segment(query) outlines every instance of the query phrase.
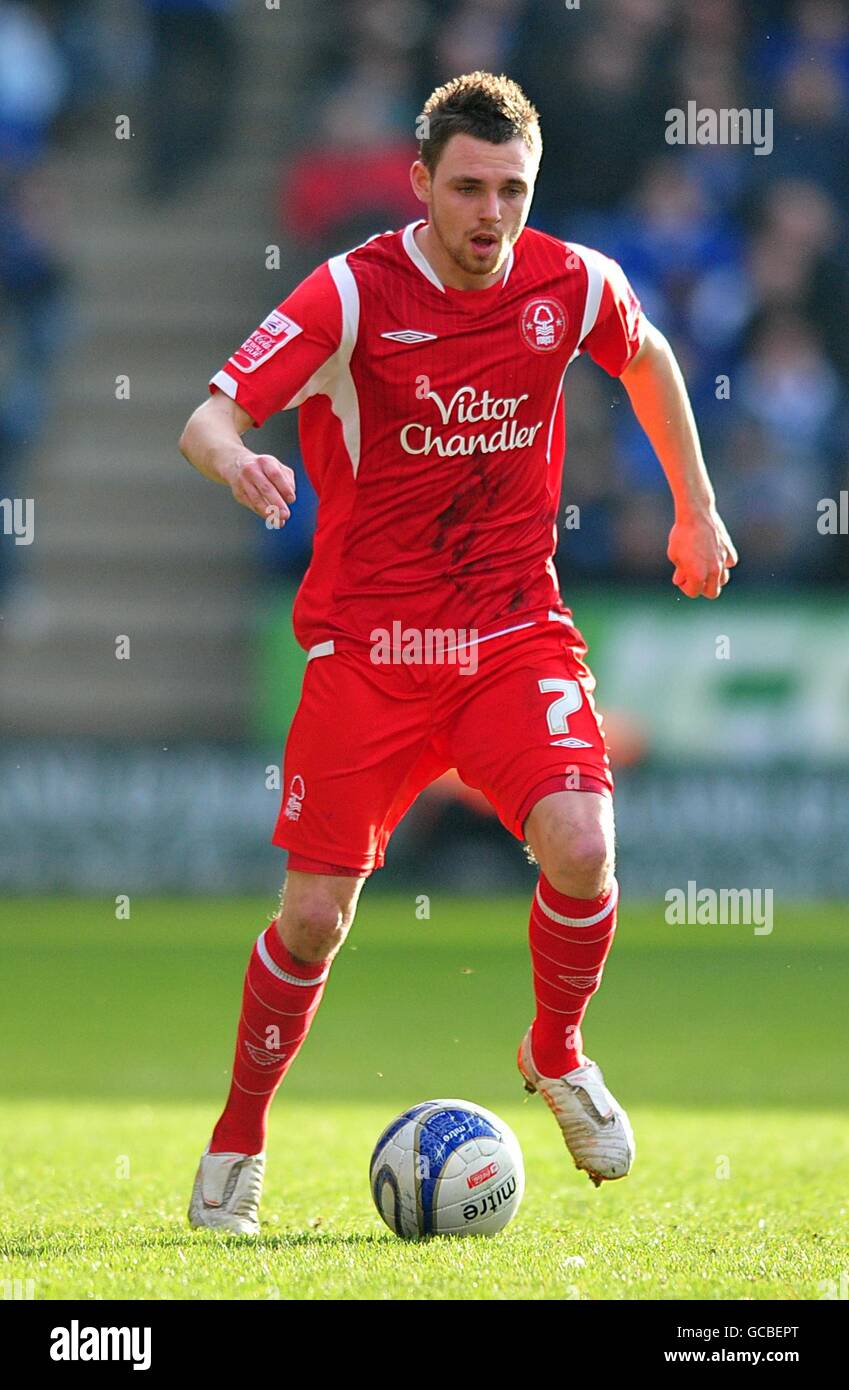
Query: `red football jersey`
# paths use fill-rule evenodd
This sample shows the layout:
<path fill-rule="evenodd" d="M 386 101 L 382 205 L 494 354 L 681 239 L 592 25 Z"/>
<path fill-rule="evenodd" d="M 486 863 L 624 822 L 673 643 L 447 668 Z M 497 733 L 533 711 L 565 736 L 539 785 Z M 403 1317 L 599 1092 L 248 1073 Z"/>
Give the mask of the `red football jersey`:
<path fill-rule="evenodd" d="M 271 313 L 209 383 L 239 402 L 258 427 L 276 410 L 298 407 L 303 462 L 320 501 L 312 557 L 292 614 L 296 638 L 305 649 L 326 651 L 372 641 L 372 630 L 402 627 L 474 629 L 483 637 L 551 618 L 568 621 L 553 562 L 565 445 L 564 372 L 583 350 L 613 376 L 620 375 L 641 345 L 644 331 L 639 303 L 619 265 L 599 253 L 526 227 L 515 243 L 500 281 L 484 290 L 458 290 L 442 284 L 414 240 L 416 224 L 380 235 L 320 265 Z"/>

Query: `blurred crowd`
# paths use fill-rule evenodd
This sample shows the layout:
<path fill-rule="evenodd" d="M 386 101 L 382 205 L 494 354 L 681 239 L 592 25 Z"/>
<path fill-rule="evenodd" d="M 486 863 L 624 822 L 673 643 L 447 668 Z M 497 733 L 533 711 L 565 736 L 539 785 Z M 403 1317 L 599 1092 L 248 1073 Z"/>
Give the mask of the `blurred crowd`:
<path fill-rule="evenodd" d="M 38 442 L 48 415 L 53 368 L 64 339 L 68 310 L 68 276 L 56 239 L 57 213 L 48 165 L 53 130 L 60 113 L 71 105 L 86 84 L 75 40 L 74 5 L 43 7 L 0 2 L 0 324 L 0 497 L 27 496 L 25 464 L 29 449 Z M 0 546 L 0 583 L 6 578 L 15 551 L 9 543 Z"/>
<path fill-rule="evenodd" d="M 136 189 L 141 199 L 160 201 L 187 187 L 207 169 L 222 147 L 236 38 L 233 22 L 240 0 L 94 0 L 0 0 L 0 497 L 25 497 L 31 490 L 26 466 L 50 419 L 56 363 L 78 329 L 79 315 L 73 288 L 73 259 L 62 242 L 63 202 L 53 156 L 81 131 L 111 129 L 117 109 L 113 97 L 132 95 L 139 131 Z M 10 579 L 16 548 L 0 542 L 0 588 Z"/>
<path fill-rule="evenodd" d="M 738 581 L 823 582 L 849 577 L 846 538 L 822 536 L 816 528 L 818 501 L 849 487 L 849 4 L 841 0 L 317 0 L 301 8 L 300 34 L 310 39 L 302 73 L 304 95 L 287 141 L 296 151 L 281 177 L 278 217 L 297 255 L 281 276 L 290 284 L 326 256 L 421 214 L 408 181 L 417 113 L 434 85 L 480 67 L 514 75 L 540 110 L 545 152 L 530 223 L 570 240 L 592 245 L 620 260 L 651 317 L 672 341 L 687 377 L 720 507 L 743 556 Z M 137 193 L 150 200 L 166 200 L 211 169 L 223 145 L 238 39 L 239 0 L 0 0 L 0 496 L 27 495 L 19 474 L 48 419 L 54 366 L 71 332 L 72 281 L 59 239 L 62 219 L 51 180 L 51 155 L 66 131 L 90 120 L 107 93 L 142 91 Z M 567 381 L 569 446 L 562 502 L 580 505 L 580 527 L 561 531 L 561 575 L 598 579 L 653 579 L 666 574 L 665 539 L 672 512 L 665 481 L 617 383 L 579 361 Z M 774 112 L 772 152 L 758 155 L 750 145 L 667 144 L 666 111 L 766 108 Z M 296 575 L 308 562 L 314 512 L 305 483 L 285 535 L 264 537 L 271 568 Z"/>
<path fill-rule="evenodd" d="M 416 116 L 433 85 L 480 67 L 517 79 L 541 112 L 544 152 L 530 224 L 569 240 L 594 246 L 621 261 L 652 320 L 670 337 L 686 375 L 721 510 L 743 556 L 738 581 L 826 582 L 849 576 L 846 539 L 819 534 L 817 502 L 849 487 L 849 240 L 849 8 L 840 0 L 413 0 L 343 0 L 323 7 L 324 25 L 316 51 L 299 157 L 287 171 L 281 191 L 281 218 L 303 247 L 306 264 L 420 214 L 407 178 Z M 561 532 L 560 577 L 651 579 L 666 573 L 665 540 L 672 513 L 665 479 L 629 409 L 622 388 L 582 362 L 571 368 L 567 387 L 568 451 L 562 500 L 580 506 L 580 527 Z M 756 154 L 752 145 L 668 144 L 666 111 L 755 108 L 773 111 L 773 152 Z M 291 545 L 274 549 L 284 565 L 293 564 Z M 303 524 L 301 561 L 310 536 Z"/>

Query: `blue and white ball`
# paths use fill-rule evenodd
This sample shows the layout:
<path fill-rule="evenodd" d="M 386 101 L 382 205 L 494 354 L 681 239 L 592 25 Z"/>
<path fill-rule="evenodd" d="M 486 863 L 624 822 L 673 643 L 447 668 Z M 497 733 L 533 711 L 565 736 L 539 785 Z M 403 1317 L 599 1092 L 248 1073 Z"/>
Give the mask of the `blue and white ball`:
<path fill-rule="evenodd" d="M 398 1116 L 382 1133 L 371 1156 L 370 1181 L 374 1202 L 383 1220 L 397 1235 L 407 1238 L 437 1235 L 493 1235 L 507 1225 L 521 1204 L 525 1183 L 523 1158 L 516 1135 L 496 1114 L 480 1106 L 460 1099 L 438 1099 L 415 1105 Z"/>

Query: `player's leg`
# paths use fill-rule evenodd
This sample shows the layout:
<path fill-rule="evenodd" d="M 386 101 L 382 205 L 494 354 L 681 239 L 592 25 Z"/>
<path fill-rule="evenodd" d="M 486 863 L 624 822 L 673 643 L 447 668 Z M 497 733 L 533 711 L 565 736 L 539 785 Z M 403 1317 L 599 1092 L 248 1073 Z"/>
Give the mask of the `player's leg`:
<path fill-rule="evenodd" d="M 245 975 L 230 1089 L 227 1100 L 197 1171 L 189 1209 L 190 1224 L 241 1234 L 257 1234 L 260 1230 L 258 1209 L 263 1186 L 268 1115 L 273 1097 L 305 1041 L 322 998 L 332 962 L 351 926 L 365 876 L 347 876 L 289 871 L 283 890 L 279 915 L 263 930 L 253 947 Z"/>
<path fill-rule="evenodd" d="M 591 997 L 597 991 L 616 928 L 618 887 L 614 875 L 614 819 L 612 796 L 591 791 L 565 790 L 543 796 L 535 803 L 524 824 L 524 833 L 541 871 L 530 914 L 529 935 L 537 1010 L 531 1038 L 534 1061 L 542 1075 L 559 1076 L 585 1063 L 581 1026 Z"/>
<path fill-rule="evenodd" d="M 273 1096 L 304 1042 L 323 995 L 332 962 L 350 928 L 364 879 L 381 864 L 391 829 L 418 789 L 445 767 L 433 768 L 428 752 L 430 696 L 425 682 L 408 668 L 380 670 L 354 654 L 334 654 L 308 664 L 301 699 L 286 745 L 282 803 L 273 841 L 289 851 L 289 869 L 277 918 L 262 932 L 253 949 L 246 974 L 230 1093 L 196 1177 L 189 1213 L 191 1224 L 253 1234 L 259 1231 L 258 1206 L 264 1172 L 267 1117 Z"/>
<path fill-rule="evenodd" d="M 225 1107 L 213 1131 L 210 1152 L 257 1154 L 265 1149 L 268 1114 L 273 1096 L 305 1041 L 323 995 L 333 960 L 352 924 L 364 877 L 347 877 L 291 871 L 286 877 L 279 916 L 261 933 L 252 950 L 245 978 L 230 1090 Z"/>
<path fill-rule="evenodd" d="M 323 995 L 331 965 L 351 927 L 366 875 L 324 874 L 290 868 L 282 891 L 280 912 L 257 943 L 247 973 L 230 1096 L 212 1139 L 211 1151 L 259 1152 L 264 1147 L 268 1112 L 274 1094 L 304 1042 Z M 387 808 L 372 844 L 376 867 L 381 865 L 392 830 L 421 789 L 446 769 L 438 750 L 427 743 L 407 771 Z M 291 854 L 290 865 L 310 863 L 303 854 Z M 356 852 L 349 857 L 361 862 L 368 856 Z M 397 760 L 396 773 L 406 764 Z M 350 794 L 357 800 L 354 783 Z"/>
<path fill-rule="evenodd" d="M 615 863 L 615 834 L 613 800 L 611 794 L 587 790 L 562 790 L 543 795 L 533 806 L 524 823 L 524 835 L 543 874 L 558 892 L 576 897 L 589 899 L 608 890 L 612 885 Z"/>
<path fill-rule="evenodd" d="M 466 681 L 450 736 L 462 779 L 484 791 L 504 823 L 517 838 L 528 841 L 541 870 L 533 898 L 529 928 L 537 1016 L 519 1047 L 519 1066 L 528 1089 L 541 1091 L 555 1114 L 577 1166 L 586 1170 L 594 1182 L 626 1175 L 635 1151 L 627 1116 L 607 1090 L 597 1064 L 583 1055 L 581 1025 L 591 994 L 598 988 L 615 929 L 618 887 L 614 875 L 613 781 L 600 722 L 592 698 L 595 682 L 581 658 L 586 649 L 579 632 L 552 626 L 480 651 L 477 674 Z"/>

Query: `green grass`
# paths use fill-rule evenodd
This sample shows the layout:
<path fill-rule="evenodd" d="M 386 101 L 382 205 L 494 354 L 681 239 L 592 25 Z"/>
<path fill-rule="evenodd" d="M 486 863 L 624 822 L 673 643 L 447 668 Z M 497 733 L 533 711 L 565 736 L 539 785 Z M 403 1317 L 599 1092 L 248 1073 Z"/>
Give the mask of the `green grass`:
<path fill-rule="evenodd" d="M 414 897 L 369 896 L 367 888 L 355 929 L 338 959 L 311 1036 L 274 1104 L 261 1239 L 235 1240 L 189 1231 L 184 1215 L 196 1161 L 225 1095 L 245 957 L 271 906 L 257 901 L 134 901 L 130 921 L 116 921 L 110 902 L 19 899 L 0 906 L 0 1000 L 7 1060 L 0 1085 L 0 1279 L 32 1281 L 36 1298 L 816 1299 L 849 1268 L 847 1242 L 849 1133 L 843 988 L 849 955 L 843 906 L 779 905 L 772 936 L 755 936 L 747 926 L 667 927 L 660 906 L 622 903 L 618 939 L 585 1027 L 586 1045 L 632 1116 L 639 1150 L 629 1180 L 596 1189 L 575 1170 L 551 1116 L 538 1097 L 524 1102 L 514 1052 L 532 1014 L 525 900 L 481 901 L 432 897 L 430 921 L 417 921 Z M 510 1228 L 493 1239 L 401 1243 L 386 1230 L 371 1204 L 366 1169 L 374 1139 L 393 1114 L 411 1103 L 440 1095 L 463 1096 L 498 1110 L 521 1139 L 527 1171 L 526 1199 Z"/>

